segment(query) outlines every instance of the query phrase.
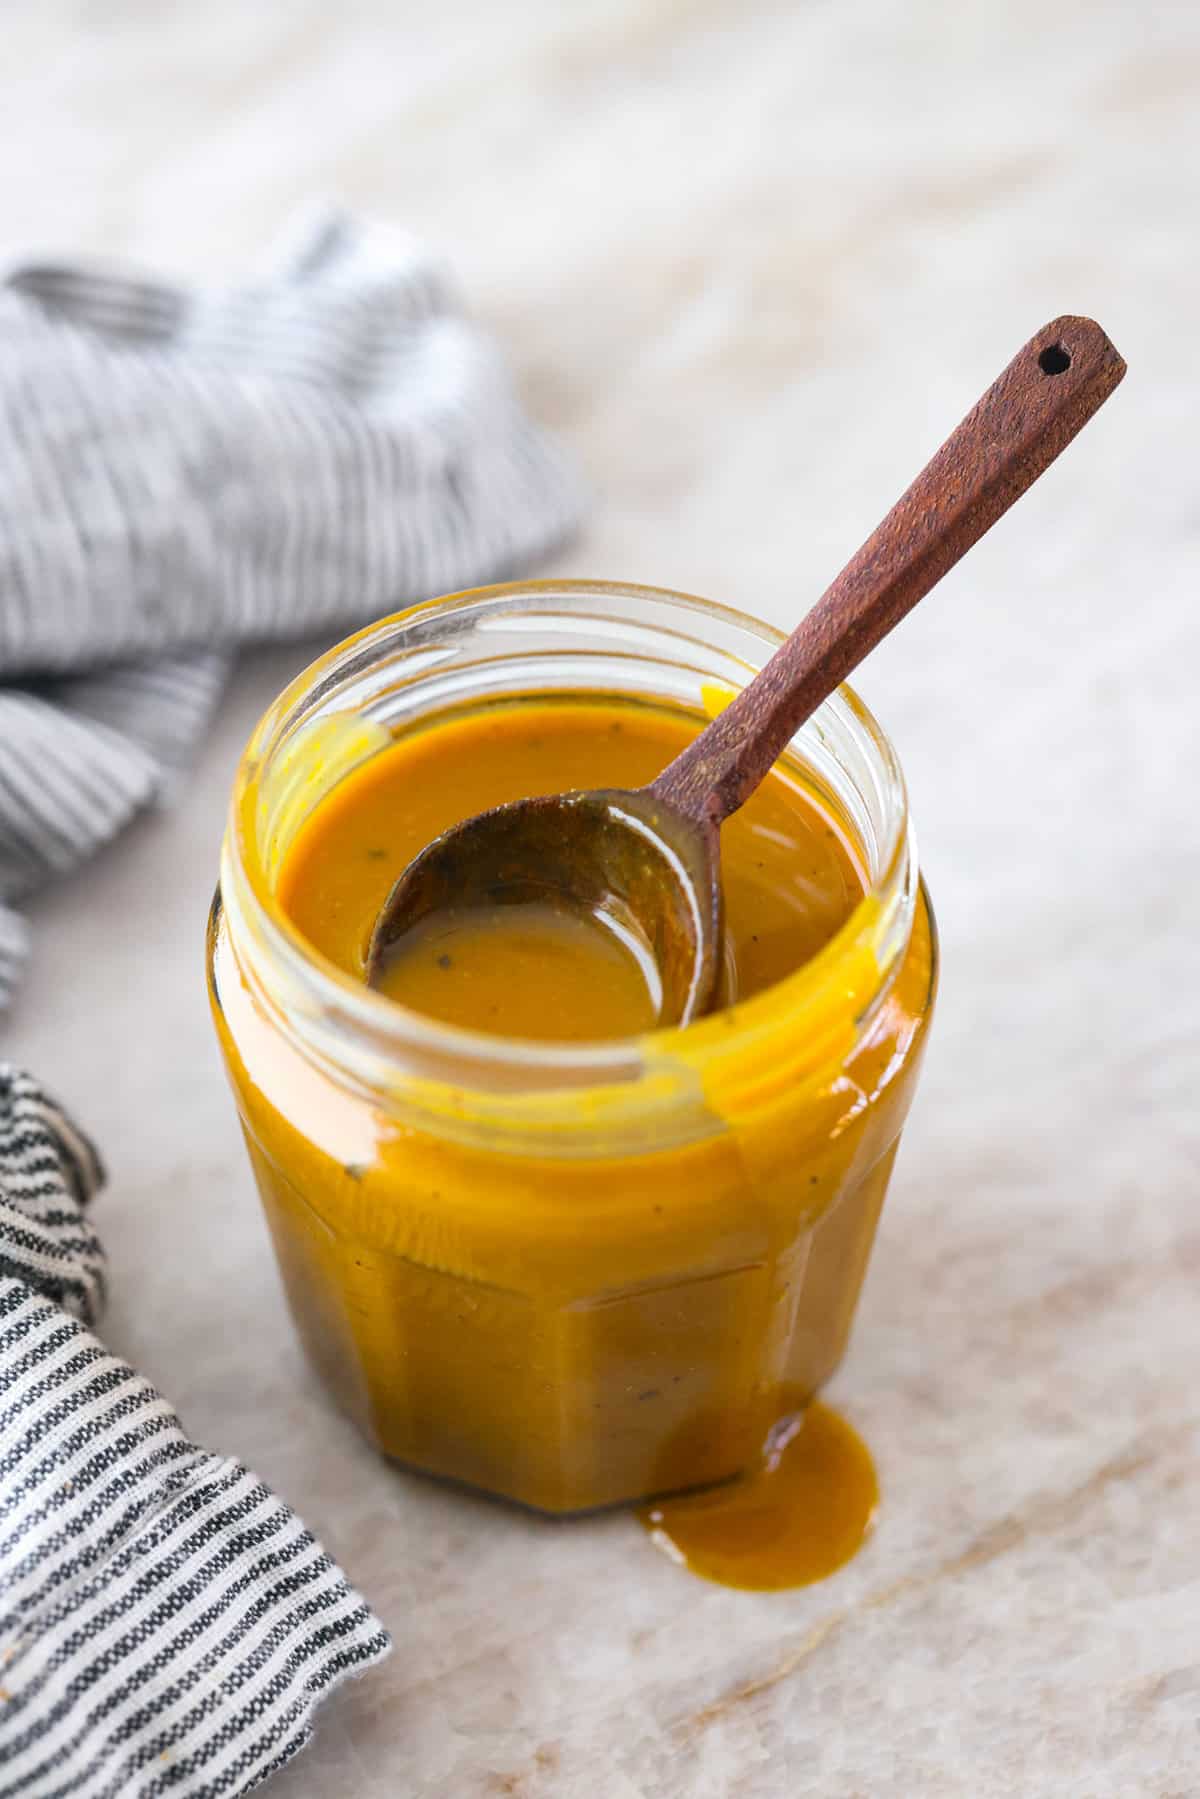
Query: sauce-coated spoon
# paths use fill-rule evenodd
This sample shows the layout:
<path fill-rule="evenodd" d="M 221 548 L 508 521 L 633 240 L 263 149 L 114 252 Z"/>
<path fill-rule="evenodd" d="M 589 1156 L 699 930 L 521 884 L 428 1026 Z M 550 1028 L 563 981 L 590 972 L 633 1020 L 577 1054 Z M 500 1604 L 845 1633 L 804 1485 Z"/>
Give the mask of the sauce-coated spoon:
<path fill-rule="evenodd" d="M 375 985 L 401 938 L 433 911 L 540 902 L 598 915 L 648 947 L 662 983 L 660 1023 L 688 1023 L 712 1006 L 720 971 L 722 907 L 719 860 L 719 825 L 744 803 L 812 712 L 1049 466 L 1121 381 L 1126 365 L 1101 328 L 1090 319 L 1066 316 L 1049 323 L 1030 340 L 959 425 L 785 643 L 716 719 L 647 788 L 598 790 L 514 802 L 475 816 L 439 836 L 402 872 L 379 913 L 368 950 L 367 979 Z"/>

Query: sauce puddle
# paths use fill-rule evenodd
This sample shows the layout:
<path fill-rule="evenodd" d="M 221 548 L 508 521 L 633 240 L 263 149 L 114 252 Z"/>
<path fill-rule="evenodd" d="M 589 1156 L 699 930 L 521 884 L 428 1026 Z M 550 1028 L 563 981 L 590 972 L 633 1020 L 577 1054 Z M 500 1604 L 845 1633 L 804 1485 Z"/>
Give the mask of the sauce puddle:
<path fill-rule="evenodd" d="M 879 1497 L 875 1468 L 865 1443 L 844 1419 L 818 1401 L 779 1421 L 770 1432 L 759 1468 L 733 1483 L 704 1492 L 658 1501 L 638 1509 L 637 1516 L 657 1547 L 694 1574 L 726 1586 L 750 1590 L 778 1590 L 806 1585 L 831 1575 L 855 1554 L 871 1528 Z"/>

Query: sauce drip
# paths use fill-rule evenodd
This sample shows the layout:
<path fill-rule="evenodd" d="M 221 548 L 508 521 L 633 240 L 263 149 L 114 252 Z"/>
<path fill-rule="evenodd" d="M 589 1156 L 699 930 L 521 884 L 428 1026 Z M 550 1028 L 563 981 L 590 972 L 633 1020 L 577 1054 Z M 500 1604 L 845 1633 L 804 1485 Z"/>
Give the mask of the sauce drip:
<path fill-rule="evenodd" d="M 637 1516 L 659 1548 L 694 1573 L 730 1588 L 776 1590 L 806 1585 L 827 1577 L 855 1554 L 871 1527 L 878 1501 L 878 1483 L 869 1450 L 847 1422 L 819 1401 L 778 1421 L 769 1435 L 759 1467 L 738 1481 L 701 1493 L 661 1500 L 639 1509 Z"/>

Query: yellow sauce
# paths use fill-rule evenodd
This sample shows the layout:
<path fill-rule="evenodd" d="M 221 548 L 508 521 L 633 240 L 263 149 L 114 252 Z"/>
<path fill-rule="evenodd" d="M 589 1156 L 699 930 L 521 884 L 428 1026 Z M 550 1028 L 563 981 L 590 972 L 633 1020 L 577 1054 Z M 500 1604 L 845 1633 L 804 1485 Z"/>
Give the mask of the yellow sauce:
<path fill-rule="evenodd" d="M 442 1022 L 528 1039 L 587 1042 L 639 1034 L 654 1028 L 658 1015 L 656 998 L 645 969 L 629 948 L 601 923 L 586 915 L 540 901 L 489 908 L 448 909 L 426 916 L 400 938 L 386 958 L 378 987 L 387 995 Z"/>
<path fill-rule="evenodd" d="M 334 1393 L 384 1455 L 553 1513 L 575 1512 L 745 1478 L 708 1498 L 655 1503 L 653 1528 L 699 1571 L 744 1585 L 788 1585 L 834 1566 L 863 1534 L 875 1491 L 851 1434 L 818 1408 L 756 1469 L 771 1429 L 811 1400 L 842 1357 L 915 1077 L 934 991 L 933 937 L 924 894 L 887 986 L 864 937 L 821 964 L 802 1014 L 778 984 L 828 946 L 864 897 L 860 860 L 845 823 L 798 762 L 786 760 L 721 832 L 726 915 L 724 1011 L 697 1026 L 630 1045 L 630 1073 L 543 1094 L 524 1072 L 507 1086 L 458 1051 L 368 1078 L 308 1049 L 247 968 L 231 925 L 218 912 L 211 949 L 216 1018 L 292 1310 L 310 1354 Z M 580 787 L 641 785 L 661 769 L 705 721 L 670 707 L 601 696 L 559 696 L 486 705 L 433 719 L 359 759 L 368 733 L 346 734 L 347 771 L 330 787 L 310 786 L 299 741 L 273 794 L 249 780 L 244 800 L 247 836 L 261 815 L 289 820 L 265 853 L 275 899 L 318 959 L 360 982 L 373 921 L 399 871 L 436 835 L 467 816 L 510 799 Z M 394 976 L 394 994 L 419 1011 L 515 1039 L 593 1040 L 644 1027 L 646 996 L 617 948 L 569 941 L 548 921 L 486 948 L 449 919 Z M 745 1523 L 776 1545 L 770 1567 L 745 1535 Z"/>
<path fill-rule="evenodd" d="M 878 1501 L 878 1485 L 872 1459 L 863 1441 L 839 1415 L 818 1401 L 802 1406 L 784 1417 L 772 1428 L 759 1463 L 732 1484 L 656 1502 L 639 1509 L 639 1518 L 658 1546 L 693 1573 L 723 1585 L 752 1590 L 775 1590 L 806 1585 L 827 1577 L 854 1555 L 871 1527 Z"/>
<path fill-rule="evenodd" d="M 447 720 L 399 741 L 343 780 L 303 825 L 282 866 L 279 900 L 311 943 L 341 969 L 364 978 L 366 952 L 376 917 L 397 875 L 435 836 L 466 817 L 509 800 L 600 785 L 634 787 L 650 781 L 694 735 L 694 724 L 663 708 L 583 699 L 513 703 Z M 439 915 L 405 941 L 408 951 L 390 960 L 384 987 L 393 997 L 444 1021 L 512 1036 L 591 1041 L 643 1032 L 654 1022 L 650 992 L 633 956 L 597 925 L 523 905 L 489 913 Z M 722 831 L 722 870 L 726 915 L 724 1003 L 762 991 L 811 958 L 840 927 L 863 895 L 863 880 L 844 838 L 803 783 L 780 766 Z"/>

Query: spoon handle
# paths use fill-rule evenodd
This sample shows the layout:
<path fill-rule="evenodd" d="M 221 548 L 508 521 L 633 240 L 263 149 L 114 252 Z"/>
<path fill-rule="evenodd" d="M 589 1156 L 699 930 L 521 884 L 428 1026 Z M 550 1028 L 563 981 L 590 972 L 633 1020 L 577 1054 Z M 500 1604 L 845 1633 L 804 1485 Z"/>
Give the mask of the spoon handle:
<path fill-rule="evenodd" d="M 752 681 L 652 784 L 652 792 L 685 815 L 718 824 L 742 805 L 810 714 L 1031 485 L 1070 442 L 1123 378 L 1126 365 L 1099 325 L 1087 318 L 1063 316 L 1046 325 L 1024 347 L 958 426 L 797 628 Z"/>

